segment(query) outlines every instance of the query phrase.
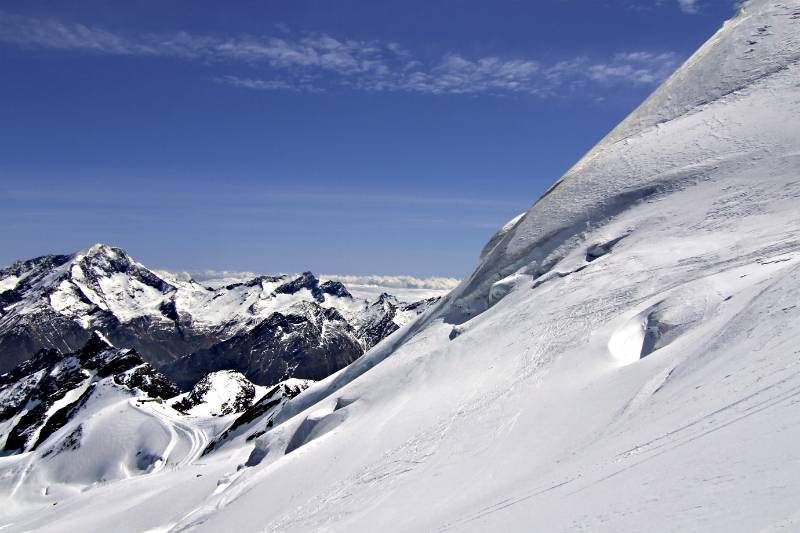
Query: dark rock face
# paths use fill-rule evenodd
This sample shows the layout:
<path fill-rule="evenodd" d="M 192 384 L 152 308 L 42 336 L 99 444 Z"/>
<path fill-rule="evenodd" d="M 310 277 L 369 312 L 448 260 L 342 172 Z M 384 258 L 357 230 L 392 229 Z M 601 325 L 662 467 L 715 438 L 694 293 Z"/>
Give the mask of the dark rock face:
<path fill-rule="evenodd" d="M 175 323 L 167 323 L 153 320 L 147 317 L 141 317 L 124 324 L 119 325 L 110 330 L 107 336 L 115 345 L 132 347 L 152 364 L 159 368 L 193 351 L 211 346 L 225 338 L 224 332 L 211 330 L 195 330 L 189 324 Z"/>
<path fill-rule="evenodd" d="M 165 373 L 185 388 L 196 382 L 209 371 L 232 369 L 241 372 L 252 382 L 265 385 L 278 383 L 291 377 L 319 380 L 351 363 L 364 352 L 353 327 L 335 309 L 322 307 L 312 302 L 304 302 L 293 307 L 289 314 L 274 313 L 252 330 L 235 336 L 206 350 L 201 350 L 182 358 L 165 368 Z"/>
<path fill-rule="evenodd" d="M 35 449 L 51 435 L 72 419 L 88 400 L 101 380 L 109 378 L 117 385 L 133 393 L 139 392 L 153 398 L 169 398 L 179 393 L 178 387 L 142 360 L 135 351 L 116 349 L 94 333 L 81 350 L 64 355 L 55 350 L 42 350 L 34 356 L 0 377 L 0 421 L 15 420 L 4 441 L 3 449 L 7 451 L 18 451 Z M 63 405 L 52 413 L 52 408 L 58 403 Z M 63 402 L 68 396 L 72 401 Z"/>
<path fill-rule="evenodd" d="M 371 348 L 383 339 L 400 328 L 394 321 L 397 311 L 397 306 L 388 300 L 377 302 L 371 305 L 376 311 L 374 316 L 364 322 L 359 329 L 359 335 L 362 339 L 367 349 Z"/>
<path fill-rule="evenodd" d="M 441 297 L 433 297 L 426 299 L 421 300 L 411 303 L 402 305 L 400 310 L 409 311 L 413 311 L 419 314 L 423 312 L 441 300 Z"/>
<path fill-rule="evenodd" d="M 73 351 L 78 349 L 88 340 L 90 333 L 71 320 L 54 313 L 45 312 L 40 314 L 33 321 L 28 317 L 7 317 L 7 321 L 0 317 L 0 327 L 2 331 L 0 338 L 0 372 L 10 370 L 43 349 L 59 349 L 67 351 Z M 54 337 L 53 331 L 57 332 L 57 341 Z"/>
<path fill-rule="evenodd" d="M 353 298 L 352 295 L 341 282 L 328 280 L 320 285 L 320 289 L 322 293 L 344 298 Z"/>
<path fill-rule="evenodd" d="M 365 317 L 359 325 L 357 330 L 357 334 L 364 344 L 365 348 L 369 349 L 398 329 L 398 314 L 412 312 L 416 315 L 420 314 L 437 302 L 440 298 L 432 298 L 409 304 L 399 302 L 394 296 L 384 293 L 366 310 Z"/>
<path fill-rule="evenodd" d="M 34 273 L 34 280 L 50 270 L 62 265 L 71 259 L 72 255 L 49 255 L 42 256 L 25 261 L 17 261 L 4 269 L 0 270 L 0 277 L 12 276 L 21 277 L 32 272 Z"/>
<path fill-rule="evenodd" d="M 124 386 L 132 390 L 137 389 L 143 392 L 152 398 L 167 399 L 177 395 L 180 391 L 176 384 L 171 381 L 161 373 L 157 371 L 150 365 L 146 363 L 127 372 L 115 375 L 113 380 L 117 385 Z"/>
<path fill-rule="evenodd" d="M 57 349 L 67 352 L 78 350 L 89 338 L 90 332 L 71 319 L 44 308 L 35 314 L 9 317 L 5 322 L 0 318 L 0 371 L 8 370 L 42 349 Z M 209 346 L 220 340 L 220 336 L 213 332 L 197 332 L 185 329 L 174 323 L 166 323 L 143 317 L 122 325 L 114 316 L 97 312 L 94 323 L 94 328 L 102 331 L 116 344 L 130 347 L 147 356 L 148 361 L 156 365 L 165 364 L 193 350 Z"/>
<path fill-rule="evenodd" d="M 282 285 L 275 289 L 275 294 L 295 294 L 303 289 L 308 289 L 311 293 L 314 299 L 318 302 L 324 302 L 324 297 L 323 292 L 320 287 L 318 279 L 310 272 L 305 272 L 297 278 Z"/>

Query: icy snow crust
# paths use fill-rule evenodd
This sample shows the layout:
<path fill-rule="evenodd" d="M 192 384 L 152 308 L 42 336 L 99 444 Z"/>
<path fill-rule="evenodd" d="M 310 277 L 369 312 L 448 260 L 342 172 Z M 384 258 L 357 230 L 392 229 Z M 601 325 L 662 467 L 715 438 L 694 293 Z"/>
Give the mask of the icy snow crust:
<path fill-rule="evenodd" d="M 25 498 L 14 492 L 0 507 L 2 531 L 38 530 L 351 532 L 458 531 L 683 531 L 791 531 L 799 529 L 800 440 L 800 363 L 797 340 L 800 336 L 800 81 L 800 1 L 752 1 L 655 94 L 582 160 L 488 251 L 473 275 L 444 301 L 338 373 L 311 387 L 278 413 L 271 429 L 254 441 L 242 439 L 178 468 L 97 486 L 73 496 Z"/>

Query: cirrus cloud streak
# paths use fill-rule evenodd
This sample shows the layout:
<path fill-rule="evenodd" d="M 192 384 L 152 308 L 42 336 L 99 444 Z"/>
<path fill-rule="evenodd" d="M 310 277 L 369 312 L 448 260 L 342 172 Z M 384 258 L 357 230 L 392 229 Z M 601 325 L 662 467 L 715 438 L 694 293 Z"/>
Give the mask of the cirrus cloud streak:
<path fill-rule="evenodd" d="M 635 86 L 655 85 L 667 77 L 679 64 L 678 56 L 671 52 L 626 51 L 605 59 L 582 56 L 549 63 L 536 58 L 487 56 L 472 58 L 451 50 L 434 59 L 423 59 L 399 43 L 335 38 L 326 34 L 316 34 L 293 38 L 264 35 L 216 36 L 177 32 L 166 34 L 120 34 L 98 27 L 0 12 L 0 41 L 15 46 L 107 55 L 168 58 L 205 63 L 230 71 L 212 78 L 219 83 L 251 90 L 314 92 L 347 89 L 371 92 L 404 92 L 436 95 L 457 94 L 509 94 L 516 93 L 549 96 L 584 90 L 588 87 Z M 229 72 L 246 68 L 246 74 Z"/>

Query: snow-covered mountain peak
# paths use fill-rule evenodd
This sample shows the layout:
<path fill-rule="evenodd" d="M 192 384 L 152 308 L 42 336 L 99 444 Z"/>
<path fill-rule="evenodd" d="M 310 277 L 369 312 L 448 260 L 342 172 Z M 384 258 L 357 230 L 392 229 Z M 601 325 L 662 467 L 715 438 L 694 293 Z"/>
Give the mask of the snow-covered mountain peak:
<path fill-rule="evenodd" d="M 378 297 L 375 303 L 382 305 L 393 305 L 397 303 L 397 299 L 392 295 L 383 291 Z"/>
<path fill-rule="evenodd" d="M 605 140 L 581 160 L 590 159 L 603 144 L 613 143 L 636 134 L 647 128 L 669 121 L 744 88 L 760 79 L 784 69 L 800 59 L 800 35 L 794 3 L 771 0 L 751 0 L 742 4 L 737 15 L 724 23 L 720 30 L 699 49 L 633 113 L 611 132 Z M 574 170 L 578 170 L 581 165 L 580 161 Z"/>
<path fill-rule="evenodd" d="M 110 260 L 121 260 L 129 262 L 133 262 L 125 251 L 120 248 L 110 245 L 102 243 L 97 243 L 77 252 L 73 255 L 76 260 L 84 258 L 98 259 L 96 258 L 106 258 Z"/>
<path fill-rule="evenodd" d="M 310 294 L 313 299 L 319 302 L 325 302 L 324 294 L 320 288 L 319 281 L 313 273 L 309 272 L 304 272 L 297 277 L 280 285 L 274 289 L 274 294 L 280 294 L 293 295 L 305 290 Z"/>
<path fill-rule="evenodd" d="M 122 249 L 106 244 L 98 243 L 73 254 L 66 269 L 69 276 L 74 280 L 80 282 L 92 282 L 95 278 L 108 277 L 117 274 L 127 274 L 141 278 L 143 282 L 160 287 L 164 290 L 169 290 L 170 286 L 162 279 L 136 261 Z"/>
<path fill-rule="evenodd" d="M 176 409 L 187 414 L 203 416 L 223 416 L 244 411 L 251 406 L 257 398 L 256 386 L 252 383 L 241 373 L 233 370 L 223 370 L 210 373 L 204 377 L 187 393 L 177 397 L 172 405 Z"/>
<path fill-rule="evenodd" d="M 691 185 L 737 173 L 779 153 L 789 156 L 794 148 L 795 127 L 784 115 L 793 107 L 793 93 L 786 88 L 797 75 L 800 56 L 800 22 L 793 2 L 754 0 L 744 5 L 740 14 L 721 29 L 639 107 L 552 186 L 523 217 L 512 224 L 492 246 L 487 245 L 483 258 L 474 273 L 452 292 L 442 310 L 450 322 L 461 323 L 486 309 L 522 279 L 535 279 L 551 271 L 568 253 L 585 244 L 586 236 L 627 210 Z M 608 241 L 617 238 L 623 231 L 601 237 Z"/>

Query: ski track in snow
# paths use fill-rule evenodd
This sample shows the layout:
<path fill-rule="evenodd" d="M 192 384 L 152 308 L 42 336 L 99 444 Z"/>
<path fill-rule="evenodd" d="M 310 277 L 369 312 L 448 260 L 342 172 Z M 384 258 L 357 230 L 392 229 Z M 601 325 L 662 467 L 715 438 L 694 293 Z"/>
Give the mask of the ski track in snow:
<path fill-rule="evenodd" d="M 139 408 L 159 422 L 170 434 L 170 441 L 163 453 L 163 461 L 157 471 L 167 468 L 176 469 L 189 464 L 197 459 L 208 444 L 209 439 L 203 430 L 192 423 L 181 420 L 178 416 L 165 413 L 161 405 L 154 402 L 143 403 Z M 130 399 L 130 405 L 135 406 L 138 400 Z M 181 455 L 174 458 L 177 449 Z"/>

